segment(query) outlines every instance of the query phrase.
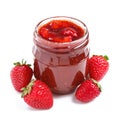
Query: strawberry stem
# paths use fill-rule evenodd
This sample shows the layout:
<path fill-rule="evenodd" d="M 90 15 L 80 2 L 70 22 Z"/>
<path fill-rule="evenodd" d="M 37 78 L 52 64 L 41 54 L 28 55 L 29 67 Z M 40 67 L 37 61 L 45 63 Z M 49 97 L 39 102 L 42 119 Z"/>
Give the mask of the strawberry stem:
<path fill-rule="evenodd" d="M 26 60 L 25 62 L 23 58 L 22 60 L 22 65 L 24 65 L 25 64 L 26 66 Z"/>

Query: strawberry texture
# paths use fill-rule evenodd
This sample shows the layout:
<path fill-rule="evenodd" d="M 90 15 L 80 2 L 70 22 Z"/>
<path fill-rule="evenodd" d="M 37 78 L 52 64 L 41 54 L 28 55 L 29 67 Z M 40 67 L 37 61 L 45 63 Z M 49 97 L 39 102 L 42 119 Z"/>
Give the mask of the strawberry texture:
<path fill-rule="evenodd" d="M 33 71 L 29 64 L 26 64 L 26 62 L 21 64 L 18 62 L 13 65 L 15 65 L 12 69 L 10 73 L 11 80 L 14 88 L 15 88 L 16 91 L 21 92 L 21 89 L 27 85 L 28 85 L 28 84 L 31 80 L 33 73 Z"/>
<path fill-rule="evenodd" d="M 40 109 L 48 109 L 52 107 L 53 105 L 53 98 L 52 94 L 50 90 L 46 84 L 40 80 L 33 80 L 35 81 L 31 81 L 27 87 L 23 89 L 22 97 L 23 97 L 25 102 L 30 106 L 33 108 Z"/>
<path fill-rule="evenodd" d="M 86 80 L 83 82 L 81 84 L 76 90 L 75 95 L 76 99 L 77 99 L 82 102 L 86 103 L 91 101 L 100 95 L 101 90 L 101 86 L 95 81 L 88 79 L 90 80 Z"/>
<path fill-rule="evenodd" d="M 105 76 L 108 71 L 109 67 L 109 62 L 107 61 L 108 59 L 108 57 L 106 56 L 93 55 L 89 60 L 89 65 L 88 63 L 89 67 L 89 71 L 90 77 L 97 81 L 98 81 L 102 80 L 104 76 Z"/>

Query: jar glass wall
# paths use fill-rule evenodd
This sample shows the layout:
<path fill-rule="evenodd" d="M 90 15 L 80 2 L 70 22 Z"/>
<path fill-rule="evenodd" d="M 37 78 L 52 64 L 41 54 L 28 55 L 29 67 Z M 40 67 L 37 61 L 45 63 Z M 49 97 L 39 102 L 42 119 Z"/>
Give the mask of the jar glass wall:
<path fill-rule="evenodd" d="M 33 49 L 34 61 L 34 74 L 36 78 L 41 80 L 45 82 L 50 88 L 52 92 L 60 94 L 65 94 L 74 91 L 77 86 L 88 77 L 87 61 L 89 57 L 89 50 L 88 46 L 89 40 L 89 33 L 87 28 L 85 24 L 81 21 L 77 19 L 69 17 L 61 16 L 55 16 L 57 17 L 52 17 L 42 20 L 36 27 L 34 33 L 34 45 Z M 57 43 L 59 42 L 52 42 L 47 40 L 42 37 L 41 36 L 38 32 L 41 27 L 46 24 L 54 20 L 58 20 L 69 21 L 81 27 L 84 31 L 84 36 L 76 40 L 69 42 Z"/>

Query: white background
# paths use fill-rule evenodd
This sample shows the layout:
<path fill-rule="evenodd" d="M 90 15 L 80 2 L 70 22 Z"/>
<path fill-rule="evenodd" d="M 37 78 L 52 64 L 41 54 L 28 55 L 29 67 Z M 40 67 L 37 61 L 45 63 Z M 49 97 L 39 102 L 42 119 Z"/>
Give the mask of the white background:
<path fill-rule="evenodd" d="M 37 120 L 38 121 L 43 120 L 45 121 L 50 120 L 54 121 L 57 120 L 66 121 L 64 120 L 87 121 L 104 121 L 102 120 L 120 121 L 120 115 L 119 117 L 120 107 L 120 81 L 119 77 L 120 73 L 119 69 L 120 67 L 120 56 L 119 58 L 120 47 L 118 42 L 120 41 L 120 7 L 119 0 L 82 0 L 84 1 L 78 0 L 0 0 L 0 120 L 6 121 L 11 120 L 15 121 L 15 120 L 19 121 L 24 120 L 33 121 Z M 93 101 L 87 104 L 83 104 L 76 102 L 74 98 L 74 94 L 59 96 L 54 96 L 54 103 L 53 107 L 49 110 L 36 110 L 31 108 L 21 99 L 21 95 L 15 91 L 11 83 L 10 76 L 10 71 L 13 66 L 13 62 L 20 61 L 23 57 L 29 63 L 33 63 L 33 56 L 32 52 L 33 42 L 33 32 L 35 27 L 38 22 L 45 18 L 53 16 L 58 16 L 60 15 L 69 16 L 77 18 L 83 21 L 87 26 L 89 30 L 90 36 L 90 44 L 91 54 L 108 54 L 109 58 L 110 67 L 108 72 L 104 79 L 100 83 L 103 88 L 101 95 Z"/>

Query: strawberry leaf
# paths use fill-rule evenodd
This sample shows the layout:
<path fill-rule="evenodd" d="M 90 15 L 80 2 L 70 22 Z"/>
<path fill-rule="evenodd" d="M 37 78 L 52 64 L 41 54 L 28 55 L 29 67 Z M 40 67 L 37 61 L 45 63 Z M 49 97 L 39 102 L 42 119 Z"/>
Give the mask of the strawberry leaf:
<path fill-rule="evenodd" d="M 96 80 L 92 79 L 93 82 L 97 85 L 100 90 L 101 91 L 102 91 L 102 87 Z"/>
<path fill-rule="evenodd" d="M 109 60 L 109 57 L 106 55 L 104 55 L 104 59 L 107 60 Z"/>
<path fill-rule="evenodd" d="M 31 66 L 31 64 L 27 64 L 27 60 L 26 62 L 23 58 L 21 62 L 22 63 L 18 62 L 12 63 L 16 66 L 20 66 L 24 65 Z"/>
<path fill-rule="evenodd" d="M 30 94 L 30 93 L 32 89 L 33 83 L 34 85 L 34 80 L 32 80 L 27 86 L 21 89 L 22 91 L 21 97 L 23 97 L 28 94 Z"/>

